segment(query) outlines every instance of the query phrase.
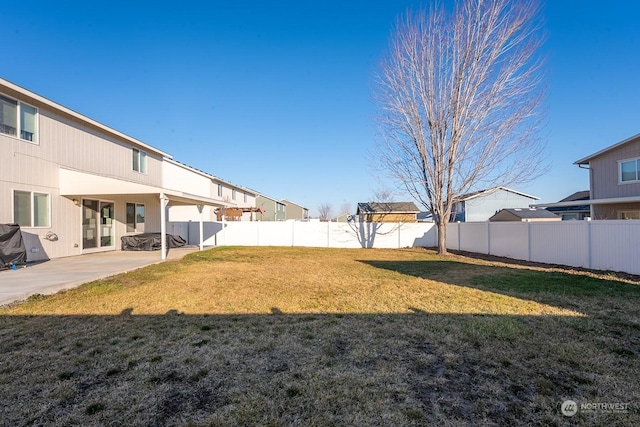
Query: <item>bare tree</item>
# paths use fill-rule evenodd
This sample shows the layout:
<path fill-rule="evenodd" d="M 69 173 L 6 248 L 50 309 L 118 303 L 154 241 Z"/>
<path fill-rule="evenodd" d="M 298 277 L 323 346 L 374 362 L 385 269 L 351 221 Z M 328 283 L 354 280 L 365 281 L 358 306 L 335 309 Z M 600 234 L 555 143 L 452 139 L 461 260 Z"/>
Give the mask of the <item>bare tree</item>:
<path fill-rule="evenodd" d="M 484 0 L 458 0 L 451 12 L 440 6 L 413 14 L 409 13 L 398 24 L 387 56 L 383 59 L 377 81 L 376 96 L 379 103 L 382 142 L 378 160 L 381 166 L 433 215 L 438 228 L 438 253 L 446 254 L 446 229 L 455 197 L 482 186 L 511 185 L 533 179 L 545 170 L 541 156 L 544 148 L 538 133 L 543 115 L 544 84 L 543 61 L 538 51 L 543 39 L 540 26 L 540 6 L 536 1 Z"/>
<path fill-rule="evenodd" d="M 353 208 L 351 203 L 345 201 L 341 204 L 340 211 L 340 215 L 347 213 L 348 214 L 354 214 Z"/>
<path fill-rule="evenodd" d="M 332 210 L 332 205 L 329 203 L 321 203 L 318 208 L 320 221 L 329 221 L 331 220 Z"/>

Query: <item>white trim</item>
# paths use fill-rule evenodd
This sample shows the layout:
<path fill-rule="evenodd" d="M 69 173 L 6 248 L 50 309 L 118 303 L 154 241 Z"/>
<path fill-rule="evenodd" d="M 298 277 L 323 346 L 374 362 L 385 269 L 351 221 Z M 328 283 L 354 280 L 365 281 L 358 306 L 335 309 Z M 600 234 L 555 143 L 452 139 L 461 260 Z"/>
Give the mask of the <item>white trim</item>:
<path fill-rule="evenodd" d="M 635 140 L 639 138 L 640 134 L 637 134 L 633 136 L 603 149 L 586 157 L 576 161 L 572 164 L 578 165 L 583 164 L 588 164 L 590 160 L 596 157 L 609 151 L 619 147 Z"/>
<path fill-rule="evenodd" d="M 466 201 L 482 196 L 490 195 L 499 190 L 501 190 L 519 195 L 535 200 L 539 200 L 541 198 L 521 192 L 502 186 L 490 188 L 484 190 L 480 190 L 476 192 L 471 193 L 477 193 L 464 198 L 464 194 L 457 198 L 454 198 L 454 202 Z"/>
<path fill-rule="evenodd" d="M 621 159 L 617 161 L 618 169 L 618 184 L 620 185 L 633 184 L 637 184 L 640 180 L 640 157 L 635 157 L 633 158 Z M 635 168 L 636 172 L 636 179 L 632 180 L 624 181 L 622 179 L 622 164 L 628 162 L 636 162 Z"/>
<path fill-rule="evenodd" d="M 610 204 L 631 203 L 635 203 L 640 202 L 640 196 L 631 196 L 629 197 L 620 197 L 612 198 L 598 199 L 575 201 L 562 202 L 550 203 L 542 203 L 532 204 L 528 206 L 535 208 L 560 207 L 576 206 L 585 205 L 603 205 Z"/>

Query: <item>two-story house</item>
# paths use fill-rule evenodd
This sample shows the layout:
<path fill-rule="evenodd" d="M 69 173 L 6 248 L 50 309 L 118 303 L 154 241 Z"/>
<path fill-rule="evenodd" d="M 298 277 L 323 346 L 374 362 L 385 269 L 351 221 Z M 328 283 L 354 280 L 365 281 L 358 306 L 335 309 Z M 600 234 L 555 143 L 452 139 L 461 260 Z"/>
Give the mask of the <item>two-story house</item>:
<path fill-rule="evenodd" d="M 196 206 L 201 211 L 204 206 L 223 207 L 234 205 L 212 195 L 212 191 L 218 191 L 210 178 L 203 177 L 171 160 L 169 154 L 3 79 L 0 79 L 0 148 L 4 154 L 0 157 L 0 223 L 16 223 L 20 225 L 30 261 L 120 249 L 120 236 L 146 232 L 166 232 L 167 206 Z"/>
<path fill-rule="evenodd" d="M 595 219 L 640 219 L 640 134 L 638 134 L 581 159 L 573 163 L 580 167 L 589 168 L 591 217 Z"/>
<path fill-rule="evenodd" d="M 308 208 L 288 200 L 284 199 L 280 201 L 285 205 L 285 218 L 288 220 L 305 220 L 309 219 L 309 215 Z"/>
<path fill-rule="evenodd" d="M 283 202 L 270 197 L 260 193 L 256 194 L 256 206 L 262 210 L 261 215 L 258 216 L 258 219 L 265 221 L 284 221 L 286 218 L 286 204 Z"/>

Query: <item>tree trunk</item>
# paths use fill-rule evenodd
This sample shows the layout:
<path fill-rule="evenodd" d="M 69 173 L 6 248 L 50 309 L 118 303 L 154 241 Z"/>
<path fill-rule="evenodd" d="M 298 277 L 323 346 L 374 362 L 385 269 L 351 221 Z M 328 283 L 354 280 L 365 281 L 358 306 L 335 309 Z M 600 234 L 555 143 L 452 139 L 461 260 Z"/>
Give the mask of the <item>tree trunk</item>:
<path fill-rule="evenodd" d="M 437 234 L 438 238 L 437 253 L 441 255 L 448 255 L 446 244 L 446 234 L 447 222 L 440 218 L 436 222 L 437 228 Z"/>

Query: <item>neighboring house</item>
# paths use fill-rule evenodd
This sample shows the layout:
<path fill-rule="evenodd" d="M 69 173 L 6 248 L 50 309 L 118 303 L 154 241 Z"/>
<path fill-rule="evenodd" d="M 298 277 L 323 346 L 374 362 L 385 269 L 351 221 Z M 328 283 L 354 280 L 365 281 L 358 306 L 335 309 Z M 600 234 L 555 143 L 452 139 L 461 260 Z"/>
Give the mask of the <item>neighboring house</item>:
<path fill-rule="evenodd" d="M 295 203 L 288 200 L 282 200 L 281 202 L 285 204 L 285 216 L 286 220 L 309 220 L 309 215 L 307 208 Z"/>
<path fill-rule="evenodd" d="M 177 188 L 188 188 L 190 192 L 201 194 L 218 201 L 220 205 L 202 206 L 202 221 L 213 221 L 220 220 L 223 210 L 227 216 L 231 216 L 231 220 L 241 220 L 248 221 L 256 219 L 256 211 L 255 207 L 256 193 L 251 190 L 230 183 L 205 172 L 171 159 L 165 158 L 163 164 L 164 169 L 163 178 L 163 187 L 170 189 Z M 201 214 L 198 206 L 171 206 L 169 210 L 169 221 L 199 221 Z"/>
<path fill-rule="evenodd" d="M 496 187 L 465 194 L 455 198 L 451 215 L 451 222 L 467 222 L 486 221 L 496 213 L 502 209 L 509 208 L 528 208 L 530 204 L 539 198 L 504 187 Z"/>
<path fill-rule="evenodd" d="M 413 202 L 371 202 L 367 203 L 358 203 L 356 215 L 358 216 L 360 222 L 416 222 L 419 210 Z"/>
<path fill-rule="evenodd" d="M 268 221 L 284 221 L 286 218 L 286 204 L 282 202 L 264 195 L 265 194 L 256 193 L 256 206 L 263 209 L 263 213 L 257 217 L 259 220 Z"/>
<path fill-rule="evenodd" d="M 4 154 L 0 161 L 0 223 L 16 223 L 20 225 L 30 261 L 120 249 L 120 236 L 145 232 L 162 232 L 166 231 L 167 207 L 178 206 L 212 206 L 218 208 L 233 205 L 211 195 L 211 179 L 173 161 L 169 154 L 5 80 L 0 78 L 0 147 Z"/>
<path fill-rule="evenodd" d="M 550 212 L 552 212 L 562 218 L 562 220 L 582 220 L 590 216 L 590 207 L 589 203 L 590 197 L 590 190 L 585 190 L 574 193 L 559 201 L 558 204 L 569 202 L 574 202 L 578 201 L 583 203 L 582 204 L 566 206 L 552 206 L 545 208 Z"/>
<path fill-rule="evenodd" d="M 590 176 L 590 192 L 591 218 L 596 219 L 640 219 L 640 133 L 579 160 L 574 163 L 580 167 L 588 167 Z"/>
<path fill-rule="evenodd" d="M 346 212 L 339 215 L 332 220 L 332 222 L 348 222 L 354 218 L 354 215 L 348 212 Z"/>
<path fill-rule="evenodd" d="M 517 221 L 522 222 L 530 221 L 532 222 L 551 221 L 561 221 L 561 217 L 545 209 L 525 208 L 509 208 L 503 209 L 489 218 L 489 222 Z"/>

